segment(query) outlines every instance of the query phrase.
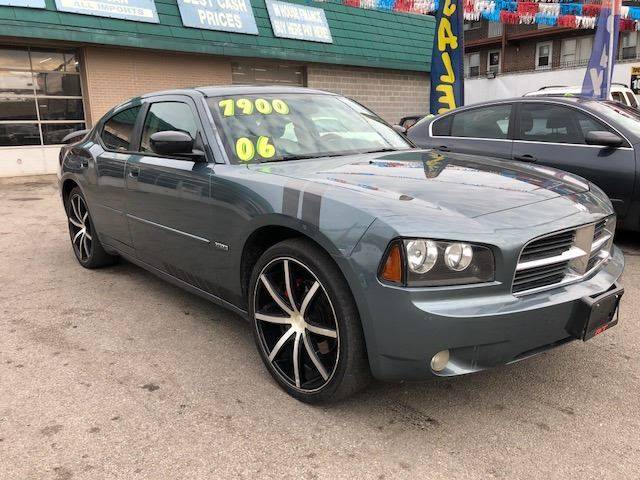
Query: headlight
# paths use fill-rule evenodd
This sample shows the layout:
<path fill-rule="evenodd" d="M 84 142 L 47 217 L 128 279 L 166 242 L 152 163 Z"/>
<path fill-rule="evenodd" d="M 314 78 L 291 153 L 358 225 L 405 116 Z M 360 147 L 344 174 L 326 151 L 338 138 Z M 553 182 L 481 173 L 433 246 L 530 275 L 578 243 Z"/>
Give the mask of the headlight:
<path fill-rule="evenodd" d="M 387 282 L 407 286 L 443 286 L 469 284 L 494 281 L 494 260 L 492 252 L 488 247 L 462 242 L 422 239 L 405 239 L 392 242 L 387 251 L 381 264 L 379 275 L 380 279 Z"/>
<path fill-rule="evenodd" d="M 438 256 L 438 251 L 437 244 L 430 240 L 417 239 L 408 241 L 405 243 L 406 249 L 407 262 L 410 270 L 415 273 L 422 274 L 426 273 L 432 269 L 436 263 Z"/>
<path fill-rule="evenodd" d="M 453 243 L 446 247 L 444 255 L 445 263 L 449 269 L 460 272 L 466 269 L 471 263 L 473 259 L 473 249 L 470 244 L 456 242 L 458 243 Z"/>

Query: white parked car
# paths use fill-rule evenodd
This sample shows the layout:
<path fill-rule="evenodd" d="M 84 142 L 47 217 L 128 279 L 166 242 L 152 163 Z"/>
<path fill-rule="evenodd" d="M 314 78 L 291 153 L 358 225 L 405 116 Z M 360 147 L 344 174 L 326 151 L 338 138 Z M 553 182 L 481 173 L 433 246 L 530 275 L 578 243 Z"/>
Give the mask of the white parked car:
<path fill-rule="evenodd" d="M 543 87 L 536 91 L 525 94 L 524 97 L 533 96 L 559 96 L 563 95 L 572 96 L 579 96 L 582 90 L 580 86 L 551 86 L 547 87 Z M 631 89 L 623 84 L 614 83 L 611 87 L 610 99 L 614 100 L 634 108 L 638 108 L 638 101 L 635 95 Z"/>

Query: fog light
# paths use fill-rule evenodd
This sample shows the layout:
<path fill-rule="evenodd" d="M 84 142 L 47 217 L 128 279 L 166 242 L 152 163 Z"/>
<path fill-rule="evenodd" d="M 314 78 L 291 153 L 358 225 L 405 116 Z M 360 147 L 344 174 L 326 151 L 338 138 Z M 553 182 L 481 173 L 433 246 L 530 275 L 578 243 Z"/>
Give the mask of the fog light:
<path fill-rule="evenodd" d="M 447 365 L 449 361 L 450 355 L 449 350 L 444 350 L 435 354 L 432 358 L 430 364 L 432 371 L 438 372 L 444 370 Z"/>

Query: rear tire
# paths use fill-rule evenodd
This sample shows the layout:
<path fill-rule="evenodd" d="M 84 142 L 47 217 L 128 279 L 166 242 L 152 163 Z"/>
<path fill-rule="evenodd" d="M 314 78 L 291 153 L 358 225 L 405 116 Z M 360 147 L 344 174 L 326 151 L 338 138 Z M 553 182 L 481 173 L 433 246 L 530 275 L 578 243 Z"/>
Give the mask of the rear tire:
<path fill-rule="evenodd" d="M 313 243 L 303 239 L 290 239 L 274 245 L 261 256 L 253 270 L 249 292 L 249 310 L 254 329 L 254 337 L 263 362 L 278 384 L 293 397 L 308 403 L 318 403 L 342 399 L 364 388 L 371 378 L 361 324 L 357 309 L 348 284 L 331 258 Z"/>
<path fill-rule="evenodd" d="M 77 260 L 84 267 L 90 269 L 98 268 L 110 265 L 116 262 L 118 257 L 108 254 L 104 249 L 99 239 L 97 231 L 95 230 L 85 197 L 79 188 L 75 187 L 70 191 L 66 204 L 66 209 L 69 231 L 73 250 Z"/>

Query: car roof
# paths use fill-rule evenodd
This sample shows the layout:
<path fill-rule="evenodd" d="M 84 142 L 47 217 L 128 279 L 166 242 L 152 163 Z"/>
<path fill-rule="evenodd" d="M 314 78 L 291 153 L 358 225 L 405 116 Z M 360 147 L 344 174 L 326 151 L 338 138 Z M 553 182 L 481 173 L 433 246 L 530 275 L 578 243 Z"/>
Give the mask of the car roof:
<path fill-rule="evenodd" d="M 302 94 L 315 94 L 336 95 L 332 93 L 319 90 L 302 87 L 283 85 L 215 85 L 211 86 L 203 86 L 188 88 L 167 90 L 147 93 L 138 98 L 147 98 L 153 96 L 183 94 L 191 95 L 198 93 L 208 97 L 227 95 L 241 95 L 264 94 L 291 94 L 295 93 Z"/>
<path fill-rule="evenodd" d="M 582 90 L 582 86 L 550 86 L 541 88 L 535 91 L 529 92 L 522 96 L 544 96 L 559 95 L 567 93 L 576 94 L 580 94 Z M 619 91 L 630 92 L 631 90 L 629 87 L 623 84 L 615 83 L 611 83 L 611 91 Z"/>
<path fill-rule="evenodd" d="M 481 102 L 463 106 L 451 111 L 453 112 L 487 105 L 491 105 L 505 103 L 515 103 L 538 102 L 547 102 L 562 103 L 572 105 L 579 105 L 585 107 L 589 107 L 590 104 L 596 103 L 602 101 L 595 99 L 577 96 L 550 96 L 536 96 L 514 97 L 503 99 Z"/>

